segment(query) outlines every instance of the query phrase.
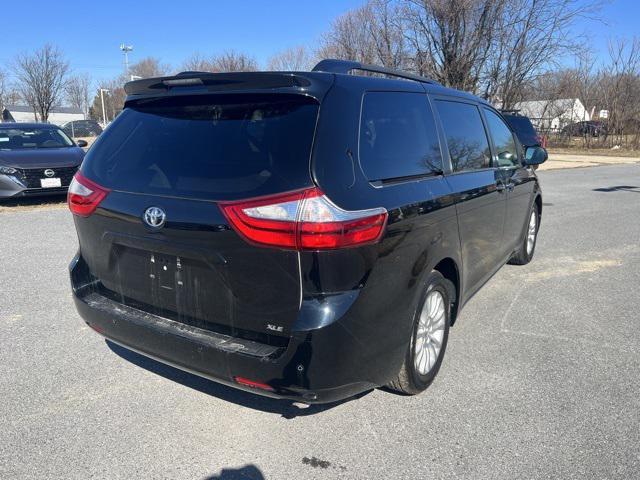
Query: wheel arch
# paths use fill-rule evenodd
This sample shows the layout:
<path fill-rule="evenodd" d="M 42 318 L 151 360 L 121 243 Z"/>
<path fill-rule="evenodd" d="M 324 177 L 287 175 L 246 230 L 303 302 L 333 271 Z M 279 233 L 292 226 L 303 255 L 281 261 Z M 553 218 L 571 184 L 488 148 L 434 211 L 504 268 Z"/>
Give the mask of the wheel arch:
<path fill-rule="evenodd" d="M 538 216 L 540 220 L 540 218 L 542 214 L 542 209 L 543 205 L 542 200 L 542 196 L 538 193 L 535 198 L 534 201 L 538 209 Z"/>
<path fill-rule="evenodd" d="M 452 307 L 450 324 L 453 325 L 457 317 L 459 310 L 461 290 L 460 274 L 458 266 L 454 259 L 450 257 L 447 257 L 440 260 L 432 269 L 439 272 L 442 276 L 453 284 L 455 291 L 450 293 L 450 297 L 453 298 L 453 303 Z"/>

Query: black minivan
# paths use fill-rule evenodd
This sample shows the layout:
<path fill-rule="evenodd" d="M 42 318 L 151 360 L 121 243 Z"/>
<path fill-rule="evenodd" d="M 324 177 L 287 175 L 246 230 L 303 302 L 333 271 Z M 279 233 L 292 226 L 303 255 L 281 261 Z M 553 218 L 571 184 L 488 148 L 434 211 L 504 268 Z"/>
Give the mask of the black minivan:
<path fill-rule="evenodd" d="M 504 263 L 525 264 L 533 257 L 542 208 L 541 191 L 532 166 L 547 159 L 543 148 L 524 149 L 499 113 L 483 100 L 411 74 L 347 61 L 323 60 L 311 72 L 185 73 L 174 76 L 128 82 L 125 109 L 90 149 L 69 190 L 68 200 L 78 234 L 79 251 L 69 268 L 76 307 L 89 326 L 112 341 L 160 361 L 238 388 L 308 403 L 330 402 L 383 385 L 410 395 L 424 390 L 437 374 L 446 348 L 449 330 L 462 306 Z M 372 75 L 353 75 L 357 71 L 376 72 Z"/>

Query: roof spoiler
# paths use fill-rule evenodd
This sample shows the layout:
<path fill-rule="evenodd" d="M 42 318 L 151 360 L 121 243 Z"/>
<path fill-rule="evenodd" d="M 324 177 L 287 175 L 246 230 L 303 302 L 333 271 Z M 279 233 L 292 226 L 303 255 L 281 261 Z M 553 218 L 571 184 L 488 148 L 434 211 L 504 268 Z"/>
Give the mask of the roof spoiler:
<path fill-rule="evenodd" d="M 161 95 L 169 92 L 172 88 L 187 87 L 200 87 L 212 92 L 220 92 L 238 90 L 256 90 L 286 88 L 302 88 L 311 86 L 311 80 L 300 74 L 284 72 L 248 72 L 216 73 L 187 71 L 173 76 L 150 78 L 127 82 L 124 87 L 126 95 Z"/>
<path fill-rule="evenodd" d="M 398 70 L 367 64 L 363 64 L 359 62 L 347 60 L 325 59 L 316 64 L 312 71 L 347 74 L 354 70 L 369 72 L 374 73 L 411 80 L 418 82 L 436 85 L 440 85 L 439 83 L 429 78 Z"/>

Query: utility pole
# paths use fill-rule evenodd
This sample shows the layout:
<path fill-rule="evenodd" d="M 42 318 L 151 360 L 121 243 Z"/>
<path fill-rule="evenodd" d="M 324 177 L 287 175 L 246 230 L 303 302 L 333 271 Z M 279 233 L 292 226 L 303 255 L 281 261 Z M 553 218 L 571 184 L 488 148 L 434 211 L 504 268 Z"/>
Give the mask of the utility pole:
<path fill-rule="evenodd" d="M 101 101 L 103 118 L 103 122 L 105 129 L 107 124 L 106 117 L 106 113 L 104 99 L 104 92 L 110 93 L 108 89 L 106 89 L 100 88 Z"/>
<path fill-rule="evenodd" d="M 129 65 L 128 54 L 133 50 L 133 46 L 122 43 L 120 46 L 120 50 L 123 52 L 124 58 L 125 74 L 128 75 L 129 71 Z"/>

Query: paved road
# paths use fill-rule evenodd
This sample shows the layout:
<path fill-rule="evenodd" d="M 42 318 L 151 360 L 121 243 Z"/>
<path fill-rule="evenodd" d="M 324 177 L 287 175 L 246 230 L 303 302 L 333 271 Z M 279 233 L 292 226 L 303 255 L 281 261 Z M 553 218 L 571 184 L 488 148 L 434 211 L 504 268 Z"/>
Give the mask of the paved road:
<path fill-rule="evenodd" d="M 78 479 L 97 478 L 266 479 L 339 478 L 640 478 L 640 166 L 630 165 L 541 172 L 546 204 L 535 262 L 525 267 L 505 266 L 467 306 L 452 331 L 447 357 L 437 381 L 421 396 L 408 398 L 377 390 L 360 398 L 326 408 L 300 409 L 292 405 L 243 393 L 176 371 L 110 346 L 83 324 L 72 307 L 65 268 L 77 245 L 70 216 L 62 207 L 0 212 L 0 478 Z"/>

